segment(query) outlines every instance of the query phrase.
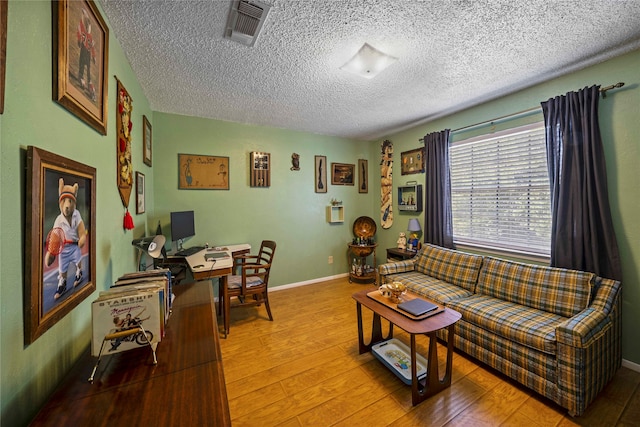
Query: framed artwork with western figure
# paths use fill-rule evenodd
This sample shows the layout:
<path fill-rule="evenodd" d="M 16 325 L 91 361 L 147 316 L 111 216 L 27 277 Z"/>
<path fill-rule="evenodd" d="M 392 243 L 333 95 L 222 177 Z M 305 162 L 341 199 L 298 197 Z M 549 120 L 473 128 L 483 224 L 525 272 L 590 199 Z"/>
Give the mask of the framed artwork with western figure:
<path fill-rule="evenodd" d="M 424 147 L 404 152 L 401 153 L 401 175 L 421 173 L 425 173 L 425 156 L 424 158 L 425 151 Z"/>
<path fill-rule="evenodd" d="M 70 112 L 103 135 L 107 135 L 107 97 L 108 91 L 107 76 L 108 72 L 109 30 L 94 2 L 90 0 L 53 0 L 52 4 L 53 26 L 53 99 Z"/>
<path fill-rule="evenodd" d="M 143 162 L 148 166 L 152 166 L 152 127 L 147 117 L 143 115 Z"/>
<path fill-rule="evenodd" d="M 24 307 L 25 345 L 33 342 L 96 290 L 96 168 L 29 145 L 27 149 L 27 200 Z"/>
<path fill-rule="evenodd" d="M 354 185 L 354 180 L 355 164 L 333 163 L 331 165 L 332 176 L 331 174 L 331 181 L 332 185 Z"/>
<path fill-rule="evenodd" d="M 327 193 L 327 165 L 326 156 L 316 155 L 315 158 L 315 174 L 314 185 L 316 193 Z"/>
<path fill-rule="evenodd" d="M 229 190 L 229 157 L 219 156 L 188 154 L 178 153 L 178 160 L 179 175 L 178 180 L 178 189 L 194 189 L 217 190 Z"/>

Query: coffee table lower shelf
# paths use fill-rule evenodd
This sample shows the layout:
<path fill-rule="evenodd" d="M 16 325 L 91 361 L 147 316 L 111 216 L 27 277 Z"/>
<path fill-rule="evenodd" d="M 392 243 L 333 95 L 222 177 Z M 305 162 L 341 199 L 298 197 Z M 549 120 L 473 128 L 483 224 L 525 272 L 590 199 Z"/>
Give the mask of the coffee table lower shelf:
<path fill-rule="evenodd" d="M 407 385 L 411 385 L 412 381 L 411 372 L 411 353 L 409 348 L 402 342 L 394 338 L 389 340 L 380 342 L 371 347 L 372 354 L 379 360 Z M 417 364 L 417 379 L 421 380 L 426 377 L 428 362 L 423 356 L 416 354 Z"/>

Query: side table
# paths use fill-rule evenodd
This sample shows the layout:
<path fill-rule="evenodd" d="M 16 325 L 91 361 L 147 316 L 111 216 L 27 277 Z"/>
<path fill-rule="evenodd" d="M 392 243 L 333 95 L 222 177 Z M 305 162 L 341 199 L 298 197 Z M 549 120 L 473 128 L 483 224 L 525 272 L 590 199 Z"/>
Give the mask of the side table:
<path fill-rule="evenodd" d="M 412 405 L 417 405 L 429 397 L 443 390 L 451 385 L 454 332 L 455 323 L 461 319 L 461 314 L 446 307 L 443 312 L 434 315 L 423 320 L 413 320 L 398 312 L 369 297 L 367 294 L 376 289 L 368 288 L 355 293 L 351 296 L 356 302 L 358 329 L 359 353 L 362 354 L 371 350 L 372 345 L 392 338 L 394 325 L 410 334 Z M 429 353 L 427 357 L 428 364 L 426 377 L 419 380 L 417 376 L 416 335 L 425 335 L 429 337 Z M 447 328 L 447 355 L 444 376 L 440 379 L 437 352 L 437 342 L 436 331 Z M 363 327 L 362 310 L 363 305 L 373 312 L 370 341 L 365 344 Z M 381 317 L 389 322 L 389 329 L 387 334 L 383 336 Z"/>
<path fill-rule="evenodd" d="M 388 248 L 387 250 L 386 248 L 387 256 L 387 260 L 391 259 L 404 260 L 413 258 L 417 253 L 417 251 L 410 251 L 402 249 L 396 248 Z"/>

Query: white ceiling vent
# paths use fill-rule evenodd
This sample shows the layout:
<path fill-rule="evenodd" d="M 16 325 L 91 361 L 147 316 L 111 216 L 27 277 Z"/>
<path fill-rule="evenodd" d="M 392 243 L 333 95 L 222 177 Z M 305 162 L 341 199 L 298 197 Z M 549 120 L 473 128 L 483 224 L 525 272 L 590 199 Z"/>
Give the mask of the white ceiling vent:
<path fill-rule="evenodd" d="M 257 38 L 271 6 L 257 1 L 239 0 L 233 0 L 230 11 L 224 36 L 247 46 L 253 46 Z"/>

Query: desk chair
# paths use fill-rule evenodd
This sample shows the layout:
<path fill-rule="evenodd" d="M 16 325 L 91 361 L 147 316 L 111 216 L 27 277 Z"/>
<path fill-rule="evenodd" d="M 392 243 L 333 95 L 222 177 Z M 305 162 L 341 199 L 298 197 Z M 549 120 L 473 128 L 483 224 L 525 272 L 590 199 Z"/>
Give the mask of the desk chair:
<path fill-rule="evenodd" d="M 234 274 L 228 277 L 226 287 L 223 280 L 219 280 L 219 291 L 218 312 L 222 314 L 224 321 L 225 339 L 229 332 L 230 309 L 245 306 L 259 306 L 264 302 L 270 322 L 273 320 L 268 298 L 268 280 L 276 248 L 276 241 L 263 240 L 258 255 L 241 255 L 234 258 Z M 231 304 L 231 299 L 235 297 L 238 300 Z"/>

